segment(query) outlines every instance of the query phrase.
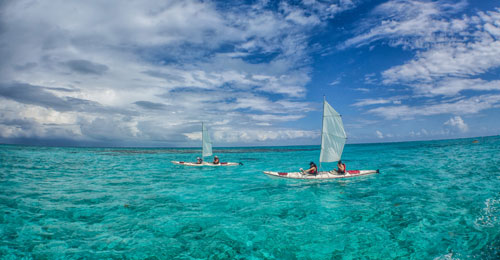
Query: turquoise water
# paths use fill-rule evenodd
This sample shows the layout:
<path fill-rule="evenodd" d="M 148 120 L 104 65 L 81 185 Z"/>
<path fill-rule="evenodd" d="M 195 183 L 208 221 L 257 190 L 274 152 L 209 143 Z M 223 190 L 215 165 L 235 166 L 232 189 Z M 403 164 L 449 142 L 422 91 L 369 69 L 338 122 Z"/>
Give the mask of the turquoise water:
<path fill-rule="evenodd" d="M 223 161 L 244 162 L 243 166 L 231 167 L 197 168 L 172 165 L 171 160 L 193 161 L 200 151 L 195 149 L 160 149 L 68 148 L 0 146 L 0 259 L 111 259 L 115 258 L 138 259 L 422 259 L 500 259 L 500 137 L 489 137 L 472 144 L 473 139 L 400 143 L 347 145 L 343 157 L 349 169 L 380 169 L 382 174 L 327 182 L 273 179 L 262 174 L 262 170 L 292 171 L 307 166 L 308 162 L 319 157 L 319 146 L 240 148 L 214 149 Z"/>

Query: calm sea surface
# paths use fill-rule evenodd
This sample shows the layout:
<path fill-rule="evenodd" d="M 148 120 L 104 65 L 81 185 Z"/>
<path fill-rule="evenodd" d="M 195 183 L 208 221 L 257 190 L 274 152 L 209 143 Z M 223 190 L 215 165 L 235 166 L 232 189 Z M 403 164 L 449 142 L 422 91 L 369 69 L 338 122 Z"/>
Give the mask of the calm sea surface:
<path fill-rule="evenodd" d="M 347 145 L 343 157 L 349 169 L 380 169 L 381 174 L 344 180 L 324 181 L 305 181 L 268 178 L 262 170 L 290 171 L 307 167 L 310 160 L 317 162 L 319 146 L 240 148 L 214 149 L 215 153 L 224 161 L 244 162 L 244 166 L 203 168 L 184 167 L 171 164 L 170 160 L 193 161 L 201 152 L 195 149 L 57 148 L 0 145 L 0 259 L 115 259 L 350 259 L 500 259 L 500 137 L 477 138 L 480 143 L 473 143 L 474 139 L 380 144 Z M 333 168 L 333 164 L 323 164 L 323 168 Z"/>

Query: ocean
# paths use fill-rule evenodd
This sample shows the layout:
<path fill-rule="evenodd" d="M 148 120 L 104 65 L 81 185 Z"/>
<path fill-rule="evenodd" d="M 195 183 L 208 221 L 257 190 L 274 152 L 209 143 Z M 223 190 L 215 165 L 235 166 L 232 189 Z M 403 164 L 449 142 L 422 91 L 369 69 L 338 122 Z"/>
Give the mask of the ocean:
<path fill-rule="evenodd" d="M 500 136 L 482 138 L 413 142 L 346 145 L 343 157 L 348 169 L 380 169 L 380 174 L 340 180 L 314 181 L 275 179 L 262 174 L 263 170 L 292 171 L 307 167 L 310 161 L 318 162 L 320 146 L 214 148 L 214 153 L 224 161 L 242 162 L 243 166 L 225 167 L 192 167 L 173 165 L 171 160 L 194 161 L 201 149 L 115 148 L 71 148 L 0 145 L 0 259 L 341 259 L 500 259 Z M 322 169 L 333 169 L 334 163 L 323 163 Z"/>

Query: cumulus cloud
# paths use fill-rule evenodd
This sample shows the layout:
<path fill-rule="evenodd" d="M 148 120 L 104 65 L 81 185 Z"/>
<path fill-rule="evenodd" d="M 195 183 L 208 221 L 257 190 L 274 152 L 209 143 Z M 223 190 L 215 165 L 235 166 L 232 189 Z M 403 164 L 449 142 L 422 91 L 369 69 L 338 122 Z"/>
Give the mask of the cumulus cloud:
<path fill-rule="evenodd" d="M 327 85 L 333 86 L 337 85 L 341 83 L 341 79 L 339 78 L 338 78 L 334 80 Z"/>
<path fill-rule="evenodd" d="M 500 56 L 500 12 L 498 11 L 480 12 L 475 16 L 451 20 L 441 20 L 448 25 L 442 30 L 448 35 L 426 39 L 424 40 L 432 45 L 424 51 L 420 52 L 411 60 L 402 65 L 395 66 L 382 73 L 384 84 L 405 84 L 413 87 L 418 94 L 427 95 L 453 95 L 465 90 L 473 90 L 477 91 L 498 89 L 498 81 L 489 82 L 477 77 L 482 74 L 493 69 L 500 67 L 500 61 L 495 57 Z M 462 28 L 458 31 L 452 29 L 455 23 L 460 23 Z M 440 39 L 445 42 L 439 43 Z"/>
<path fill-rule="evenodd" d="M 405 64 L 391 68 L 383 73 L 384 83 L 407 82 L 421 81 L 428 82 L 444 77 L 467 77 L 481 74 L 492 68 L 500 66 L 500 61 L 494 57 L 500 56 L 500 40 L 496 40 L 490 33 L 483 31 L 474 42 L 450 44 L 436 47 L 421 53 L 413 60 Z M 500 37 L 500 32 L 495 38 Z"/>
<path fill-rule="evenodd" d="M 352 105 L 360 107 L 370 105 L 385 105 L 367 111 L 388 119 L 409 119 L 418 116 L 425 116 L 441 114 L 450 114 L 459 115 L 475 113 L 498 106 L 498 97 L 497 93 L 500 89 L 500 84 L 498 80 L 483 75 L 496 71 L 500 66 L 500 24 L 500 9 L 484 12 L 480 11 L 469 15 L 456 16 L 469 5 L 466 1 L 437 1 L 395 0 L 383 3 L 376 7 L 367 19 L 361 22 L 354 36 L 344 42 L 341 48 L 356 47 L 378 44 L 386 44 L 393 47 L 399 47 L 412 53 L 414 57 L 400 65 L 393 66 L 381 73 L 382 84 L 400 89 L 405 88 L 413 92 L 414 97 L 420 98 L 419 105 L 405 105 L 389 106 L 391 98 L 381 99 L 362 99 Z M 374 77 L 370 73 L 367 77 Z"/>
<path fill-rule="evenodd" d="M 1 115 L 0 130 L 2 136 L 31 135 L 42 138 L 58 138 L 61 132 L 68 139 L 113 142 L 128 139 L 138 144 L 163 144 L 168 141 L 175 145 L 191 139 L 182 133 L 195 132 L 202 120 L 227 127 L 227 132 L 240 133 L 251 126 L 260 125 L 262 131 L 253 130 L 243 135 L 233 134 L 219 140 L 234 142 L 239 138 L 257 141 L 292 138 L 317 138 L 312 134 L 300 130 L 282 128 L 279 124 L 297 120 L 316 108 L 304 101 L 311 70 L 310 66 L 309 33 L 339 13 L 355 7 L 354 1 L 338 1 L 333 4 L 313 1 L 282 3 L 277 7 L 264 1 L 242 5 L 223 4 L 209 1 L 142 1 L 70 2 L 66 1 L 34 2 L 22 0 L 7 2 L 1 5 L 0 28 L 0 99 L 0 110 L 9 111 Z M 36 110 L 57 114 L 59 119 L 50 124 L 45 124 L 39 115 L 31 113 Z M 64 117 L 72 118 L 71 123 L 63 121 Z M 23 120 L 13 120 L 23 115 Z"/>
<path fill-rule="evenodd" d="M 109 69 L 106 65 L 94 63 L 90 61 L 86 60 L 71 60 L 64 63 L 66 65 L 73 71 L 78 73 L 87 74 L 91 74 L 100 75 L 107 71 Z"/>
<path fill-rule="evenodd" d="M 430 1 L 399 0 L 389 1 L 380 5 L 373 10 L 371 18 L 363 22 L 358 29 L 359 33 L 342 44 L 340 48 L 353 47 L 358 47 L 369 44 L 373 42 L 381 40 L 386 42 L 392 46 L 403 46 L 406 48 L 421 48 L 427 46 L 428 42 L 433 42 L 442 35 L 446 35 L 452 32 L 460 32 L 464 30 L 465 25 L 458 20 L 447 21 L 444 18 L 461 10 L 467 5 L 466 1 L 460 1 L 456 2 L 448 1 L 442 1 L 438 2 Z"/>
<path fill-rule="evenodd" d="M 355 0 L 348 0 L 328 1 L 305 0 L 301 2 L 321 19 L 332 18 L 338 14 L 350 9 L 356 7 L 359 1 Z"/>
<path fill-rule="evenodd" d="M 467 114 L 474 114 L 486 109 L 497 107 L 500 105 L 500 95 L 482 95 L 480 96 L 467 98 L 463 98 L 453 101 L 434 104 L 415 106 L 402 105 L 396 106 L 389 106 L 374 108 L 367 111 L 370 113 L 375 114 L 383 117 L 387 119 L 410 119 L 416 116 L 426 116 L 442 114 L 456 114 L 460 115 Z"/>
<path fill-rule="evenodd" d="M 424 137 L 429 135 L 429 132 L 425 129 L 420 129 L 422 130 L 413 131 L 413 130 L 409 132 L 409 136 L 413 138 L 418 137 Z"/>
<path fill-rule="evenodd" d="M 319 131 L 307 131 L 303 130 L 283 129 L 270 131 L 268 130 L 257 129 L 233 130 L 227 127 L 217 128 L 213 131 L 212 138 L 214 142 L 240 142 L 247 143 L 257 141 L 275 141 L 297 139 L 307 139 L 318 138 L 320 135 Z M 198 141 L 201 140 L 201 136 L 200 132 L 192 132 L 183 134 L 189 138 L 189 139 Z"/>
<path fill-rule="evenodd" d="M 365 106 L 379 104 L 387 104 L 391 102 L 390 100 L 382 99 L 362 99 L 352 104 L 352 106 Z"/>
<path fill-rule="evenodd" d="M 58 111 L 94 111 L 99 110 L 104 111 L 108 109 L 101 106 L 97 102 L 76 98 L 69 97 L 61 98 L 51 93 L 42 87 L 21 83 L 13 83 L 9 84 L 0 82 L 0 97 L 21 103 L 35 105 L 48 108 L 51 108 Z"/>
<path fill-rule="evenodd" d="M 444 78 L 441 80 L 436 82 L 430 83 L 421 83 L 415 85 L 415 92 L 421 94 L 421 95 L 436 96 L 440 95 L 445 96 L 455 96 L 466 90 L 483 91 L 500 91 L 500 80 L 489 80 L 489 81 L 478 78 Z"/>
<path fill-rule="evenodd" d="M 449 127 L 457 129 L 461 132 L 464 133 L 468 131 L 468 126 L 463 120 L 460 116 L 456 116 L 451 118 L 444 123 L 445 126 L 449 126 Z"/>
<path fill-rule="evenodd" d="M 319 131 L 313 131 L 299 130 L 287 129 L 273 130 L 273 131 L 258 129 L 251 129 L 239 131 L 232 131 L 227 128 L 223 128 L 218 130 L 214 131 L 213 135 L 215 141 L 235 142 L 239 141 L 244 142 L 251 142 L 256 140 L 261 141 L 287 140 L 304 138 L 309 139 L 314 138 L 318 138 L 320 135 Z"/>
<path fill-rule="evenodd" d="M 401 97 L 391 97 L 393 98 L 383 99 L 382 98 L 376 99 L 371 99 L 373 98 L 365 99 L 361 99 L 351 105 L 352 106 L 360 107 L 373 105 L 390 104 L 401 104 L 401 101 L 398 99 Z"/>
<path fill-rule="evenodd" d="M 165 104 L 151 102 L 147 101 L 138 101 L 133 103 L 143 108 L 147 109 L 160 110 L 168 108 L 164 105 Z"/>

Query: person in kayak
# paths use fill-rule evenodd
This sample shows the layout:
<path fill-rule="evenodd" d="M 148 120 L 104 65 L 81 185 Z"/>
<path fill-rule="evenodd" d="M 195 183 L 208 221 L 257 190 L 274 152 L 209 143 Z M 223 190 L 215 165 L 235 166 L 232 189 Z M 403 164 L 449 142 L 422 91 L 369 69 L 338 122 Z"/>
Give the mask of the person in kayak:
<path fill-rule="evenodd" d="M 202 164 L 203 160 L 199 157 L 197 157 L 197 162 L 195 163 L 199 164 Z"/>
<path fill-rule="evenodd" d="M 315 163 L 314 162 L 310 162 L 310 168 L 307 170 L 303 170 L 301 167 L 300 171 L 303 173 L 314 175 L 316 175 L 318 171 L 317 172 L 317 167 Z"/>
<path fill-rule="evenodd" d="M 218 156 L 214 156 L 213 164 L 219 164 L 220 162 Z"/>
<path fill-rule="evenodd" d="M 344 163 L 343 164 L 341 160 L 339 160 L 337 164 L 338 169 L 335 169 L 333 170 L 339 174 L 345 174 L 346 172 L 346 167 Z"/>

